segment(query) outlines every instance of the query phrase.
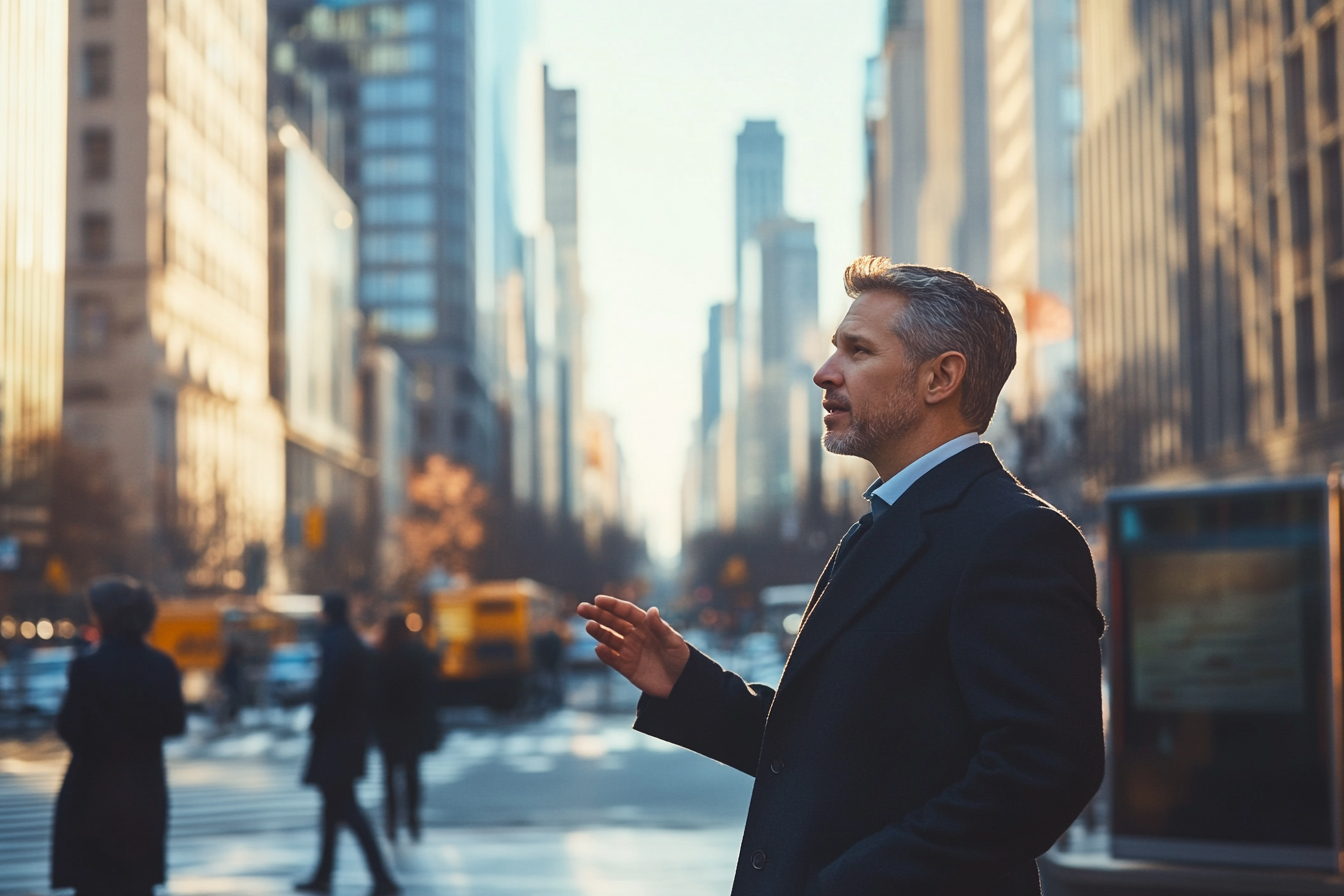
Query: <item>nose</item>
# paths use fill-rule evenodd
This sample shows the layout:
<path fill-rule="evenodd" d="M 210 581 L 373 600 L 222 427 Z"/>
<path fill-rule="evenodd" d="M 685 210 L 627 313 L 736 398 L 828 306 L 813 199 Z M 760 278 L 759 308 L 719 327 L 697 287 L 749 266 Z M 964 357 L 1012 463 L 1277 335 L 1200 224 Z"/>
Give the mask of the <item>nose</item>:
<path fill-rule="evenodd" d="M 823 364 L 816 371 L 812 381 L 823 390 L 837 388 L 843 384 L 843 377 L 840 372 L 837 360 L 838 352 L 833 352 Z"/>

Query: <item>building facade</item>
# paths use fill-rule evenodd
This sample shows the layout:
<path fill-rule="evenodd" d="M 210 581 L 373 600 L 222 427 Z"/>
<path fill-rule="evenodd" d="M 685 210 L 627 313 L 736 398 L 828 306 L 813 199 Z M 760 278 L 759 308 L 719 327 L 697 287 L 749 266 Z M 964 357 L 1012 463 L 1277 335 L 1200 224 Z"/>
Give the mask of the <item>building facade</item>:
<path fill-rule="evenodd" d="M 1323 472 L 1338 456 L 1344 428 L 1344 192 L 1340 144 L 1338 29 L 1343 6 L 1337 2 L 1227 2 L 1192 4 L 1154 0 L 1135 6 L 1083 1 L 1080 12 L 1085 118 L 1079 153 L 1078 293 L 1090 484 L 1094 498 L 1112 484 L 1228 476 Z"/>
<path fill-rule="evenodd" d="M 74 444 L 108 454 L 127 512 L 129 568 L 155 580 L 166 591 L 230 589 L 284 584 L 279 558 L 284 509 L 284 423 L 268 382 L 266 67 L 266 9 L 263 0 L 125 0 L 78 4 L 71 17 L 66 296 L 68 327 L 64 421 L 67 436 Z"/>
<path fill-rule="evenodd" d="M 329 101 L 339 109 L 344 133 L 344 185 L 361 212 L 359 302 L 370 335 L 400 353 L 414 375 L 415 454 L 439 453 L 472 466 L 487 481 L 499 475 L 499 428 L 490 393 L 492 356 L 478 334 L 476 224 L 476 5 L 470 0 L 375 2 L 329 0 L 295 4 L 284 23 L 287 37 L 274 50 L 324 78 Z"/>
<path fill-rule="evenodd" d="M 373 571 L 372 464 L 363 456 L 357 417 L 360 318 L 356 303 L 358 229 L 355 206 L 298 127 L 272 109 L 273 130 L 270 141 L 270 258 L 271 394 L 284 410 L 286 425 L 286 479 L 284 556 L 291 588 L 307 593 L 365 585 Z"/>
<path fill-rule="evenodd" d="M 35 572 L 47 545 L 52 480 L 62 409 L 64 306 L 67 72 L 67 8 L 66 3 L 10 4 L 0 9 L 0 137 L 0 555 L 0 579 L 24 571 Z"/>
<path fill-rule="evenodd" d="M 863 210 L 864 251 L 898 261 L 952 267 L 995 290 L 1013 312 L 1019 335 L 1019 363 L 1004 392 L 989 437 L 1019 476 L 1063 507 L 1074 509 L 1080 478 L 1077 467 L 1076 343 L 1073 331 L 1073 151 L 1079 124 L 1080 93 L 1077 82 L 1076 6 L 1072 0 L 959 0 L 937 3 L 909 0 L 888 5 L 882 53 L 871 61 L 866 108 L 867 190 Z"/>

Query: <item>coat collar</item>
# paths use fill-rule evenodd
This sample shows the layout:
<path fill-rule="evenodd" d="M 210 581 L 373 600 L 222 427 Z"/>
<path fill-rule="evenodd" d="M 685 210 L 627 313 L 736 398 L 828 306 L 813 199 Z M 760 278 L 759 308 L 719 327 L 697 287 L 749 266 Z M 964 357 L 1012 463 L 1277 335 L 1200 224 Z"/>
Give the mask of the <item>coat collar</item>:
<path fill-rule="evenodd" d="M 827 646 L 869 602 L 917 556 L 927 542 L 923 515 L 955 504 L 977 479 L 1003 468 L 991 446 L 983 442 L 961 452 L 934 468 L 912 485 L 853 548 L 840 564 L 836 562 L 839 549 L 833 554 L 814 591 L 813 604 L 789 656 L 779 687 L 796 678 L 807 664 L 822 653 Z M 853 528 L 845 538 L 853 537 Z"/>

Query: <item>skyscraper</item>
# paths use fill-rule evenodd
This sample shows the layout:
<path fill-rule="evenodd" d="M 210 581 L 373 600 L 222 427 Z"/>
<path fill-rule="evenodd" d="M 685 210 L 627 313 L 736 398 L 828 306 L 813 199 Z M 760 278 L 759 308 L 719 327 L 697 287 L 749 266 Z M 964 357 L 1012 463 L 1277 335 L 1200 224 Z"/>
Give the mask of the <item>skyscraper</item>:
<path fill-rule="evenodd" d="M 742 263 L 740 255 L 744 244 L 755 237 L 758 226 L 764 221 L 775 219 L 784 214 L 784 139 L 774 120 L 748 120 L 737 137 L 737 150 L 735 172 L 735 251 L 738 288 L 741 288 Z"/>
<path fill-rule="evenodd" d="M 9 4 L 0 16 L 0 141 L 0 543 L 0 573 L 15 572 L 14 564 L 38 562 L 46 542 L 55 445 L 60 430 L 62 406 L 62 327 L 64 302 L 67 69 L 67 7 L 66 3 Z"/>
<path fill-rule="evenodd" d="M 1323 473 L 1338 456 L 1344 433 L 1344 179 L 1340 145 L 1339 6 L 1313 2 L 1198 4 L 1155 0 L 1140 8 L 1086 0 L 1080 6 L 1085 116 L 1079 147 L 1078 307 L 1089 464 L 1094 498 L 1111 484 L 1212 477 Z"/>
<path fill-rule="evenodd" d="M 412 370 L 415 380 L 415 451 L 421 455 L 437 452 L 470 464 L 487 480 L 498 473 L 498 429 L 489 391 L 489 355 L 478 340 L 476 296 L 475 8 L 471 0 L 376 2 L 329 0 L 293 13 L 289 42 L 299 63 L 327 78 L 331 98 L 341 107 L 345 131 L 345 187 L 358 205 L 361 217 L 359 302 L 371 337 L 398 350 Z"/>
<path fill-rule="evenodd" d="M 169 592 L 185 588 L 232 588 L 244 586 L 243 555 L 270 560 L 272 576 L 284 576 L 278 565 L 284 494 L 284 424 L 268 386 L 266 66 L 266 9 L 263 0 L 128 0 L 80 3 L 71 18 L 70 134 L 73 151 L 68 176 L 67 348 L 64 423 L 71 441 L 108 455 L 127 509 L 133 568 L 152 575 Z"/>

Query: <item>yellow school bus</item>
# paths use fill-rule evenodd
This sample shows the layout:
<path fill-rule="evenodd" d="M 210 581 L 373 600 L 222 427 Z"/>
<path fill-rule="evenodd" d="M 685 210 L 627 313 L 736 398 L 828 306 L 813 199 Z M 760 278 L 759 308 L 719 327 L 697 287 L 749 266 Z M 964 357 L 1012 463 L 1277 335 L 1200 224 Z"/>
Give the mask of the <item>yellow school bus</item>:
<path fill-rule="evenodd" d="M 430 596 L 430 623 L 424 630 L 427 645 L 437 653 L 446 702 L 488 705 L 500 709 L 514 708 L 524 699 L 532 664 L 532 638 L 554 620 L 558 598 L 552 590 L 530 579 L 485 582 L 437 591 Z"/>
<path fill-rule="evenodd" d="M 186 702 L 194 705 L 203 704 L 209 693 L 216 671 L 223 662 L 225 609 L 217 599 L 178 599 L 160 600 L 156 620 L 147 640 L 149 644 L 169 654 L 176 663 L 182 675 L 183 695 Z"/>

